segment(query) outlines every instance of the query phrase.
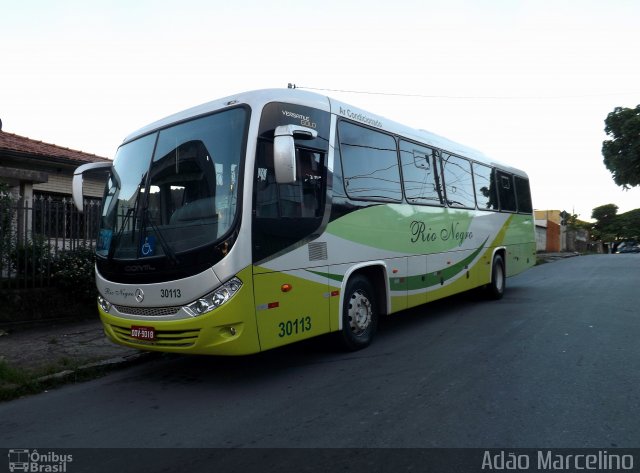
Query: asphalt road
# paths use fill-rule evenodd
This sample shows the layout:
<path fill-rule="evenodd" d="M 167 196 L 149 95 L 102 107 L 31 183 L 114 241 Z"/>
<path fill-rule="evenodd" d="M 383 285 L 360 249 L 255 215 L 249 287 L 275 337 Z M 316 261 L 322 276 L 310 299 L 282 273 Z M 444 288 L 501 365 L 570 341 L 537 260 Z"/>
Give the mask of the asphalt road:
<path fill-rule="evenodd" d="M 65 387 L 0 405 L 0 446 L 7 448 L 42 446 L 53 448 L 88 447 L 474 447 L 493 448 L 640 447 L 640 254 L 574 257 L 542 265 L 509 280 L 504 300 L 494 302 L 480 301 L 475 295 L 458 296 L 390 317 L 381 324 L 375 343 L 366 350 L 346 355 L 327 347 L 323 338 L 248 357 L 224 358 L 165 356 L 90 382 Z"/>

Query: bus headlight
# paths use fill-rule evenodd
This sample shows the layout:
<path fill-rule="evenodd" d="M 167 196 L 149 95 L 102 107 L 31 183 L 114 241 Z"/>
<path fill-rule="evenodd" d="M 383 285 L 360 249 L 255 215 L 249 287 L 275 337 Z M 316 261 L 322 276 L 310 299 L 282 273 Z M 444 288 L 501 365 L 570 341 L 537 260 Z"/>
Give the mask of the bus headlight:
<path fill-rule="evenodd" d="M 108 313 L 110 310 L 112 306 L 112 304 L 100 295 L 98 295 L 97 300 L 99 305 L 104 312 Z"/>
<path fill-rule="evenodd" d="M 195 317 L 219 307 L 230 299 L 242 287 L 242 282 L 236 276 L 212 292 L 190 304 L 184 307 L 186 312 L 193 317 Z"/>

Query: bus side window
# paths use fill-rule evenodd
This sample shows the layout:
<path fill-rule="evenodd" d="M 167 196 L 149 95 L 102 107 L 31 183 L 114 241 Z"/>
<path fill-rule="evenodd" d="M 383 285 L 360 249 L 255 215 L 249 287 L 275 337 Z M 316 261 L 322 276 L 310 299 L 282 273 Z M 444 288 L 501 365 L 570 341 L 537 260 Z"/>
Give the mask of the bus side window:
<path fill-rule="evenodd" d="M 400 153 L 405 194 L 406 199 L 412 203 L 429 204 L 442 205 L 441 187 L 438 181 L 437 166 L 434 166 L 434 159 L 437 160 L 437 154 L 435 150 L 417 145 L 401 140 L 400 143 Z"/>
<path fill-rule="evenodd" d="M 276 184 L 273 166 L 273 146 L 269 143 L 262 143 L 256 170 L 256 217 L 267 218 L 314 218 L 321 217 L 324 204 L 322 154 L 314 151 L 300 148 L 296 148 L 296 182 L 291 184 Z"/>
<path fill-rule="evenodd" d="M 501 171 L 497 171 L 498 189 L 498 193 L 500 201 L 500 207 L 502 211 L 514 212 L 517 210 L 516 199 L 513 182 L 513 175 Z"/>
<path fill-rule="evenodd" d="M 495 182 L 495 170 L 487 166 L 477 163 L 473 163 L 473 170 L 475 187 L 475 191 L 478 208 L 482 210 L 499 210 L 499 207 L 497 193 Z"/>
<path fill-rule="evenodd" d="M 291 217 L 314 218 L 320 216 L 321 206 L 323 202 L 321 187 L 322 174 L 321 169 L 321 154 L 307 149 L 296 148 L 296 171 L 297 179 L 294 184 L 279 185 L 281 205 L 281 217 Z"/>
<path fill-rule="evenodd" d="M 254 178 L 254 216 L 252 228 L 253 237 L 253 261 L 261 261 L 312 236 L 318 229 L 322 223 L 325 206 L 326 188 L 325 184 L 326 176 L 325 153 L 300 147 L 296 148 L 296 182 L 291 184 L 276 184 L 273 160 L 273 143 L 268 140 L 259 140 Z"/>
<path fill-rule="evenodd" d="M 255 204 L 255 209 L 256 217 L 267 218 L 277 218 L 279 214 L 278 205 L 278 192 L 273 165 L 273 146 L 265 142 L 258 142 L 258 161 L 256 165 Z"/>
<path fill-rule="evenodd" d="M 311 218 L 320 217 L 322 212 L 322 207 L 324 204 L 324 197 L 322 181 L 322 157 L 320 153 L 315 152 L 308 150 L 298 150 L 299 180 L 302 187 L 302 216 Z"/>
<path fill-rule="evenodd" d="M 393 136 L 344 121 L 340 121 L 338 127 L 344 184 L 347 195 L 352 199 L 388 202 L 401 202 L 402 194 L 396 142 Z"/>
<path fill-rule="evenodd" d="M 515 187 L 517 200 L 518 212 L 523 213 L 530 214 L 533 210 L 531 197 L 529 183 L 528 179 L 522 178 L 515 175 Z"/>
<path fill-rule="evenodd" d="M 443 153 L 442 160 L 442 164 L 444 177 L 445 193 L 447 204 L 451 207 L 472 208 L 476 208 L 475 193 L 473 183 L 471 165 L 468 160 L 456 156 Z"/>

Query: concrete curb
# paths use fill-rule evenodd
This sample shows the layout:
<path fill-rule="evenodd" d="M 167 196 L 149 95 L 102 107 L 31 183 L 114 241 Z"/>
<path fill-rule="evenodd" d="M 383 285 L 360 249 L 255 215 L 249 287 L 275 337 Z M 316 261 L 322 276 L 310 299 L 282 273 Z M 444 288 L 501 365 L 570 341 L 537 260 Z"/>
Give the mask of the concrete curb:
<path fill-rule="evenodd" d="M 35 380 L 38 383 L 45 383 L 53 381 L 63 381 L 73 376 L 91 372 L 99 369 L 112 370 L 117 368 L 135 364 L 151 358 L 156 353 L 146 352 L 141 352 L 135 354 L 107 359 L 83 365 L 73 370 L 64 370 L 60 372 L 40 377 Z"/>
<path fill-rule="evenodd" d="M 581 254 L 577 252 L 561 252 L 557 253 L 538 253 L 537 258 L 544 260 L 548 262 L 554 261 L 560 259 L 564 259 L 572 257 L 580 256 Z"/>

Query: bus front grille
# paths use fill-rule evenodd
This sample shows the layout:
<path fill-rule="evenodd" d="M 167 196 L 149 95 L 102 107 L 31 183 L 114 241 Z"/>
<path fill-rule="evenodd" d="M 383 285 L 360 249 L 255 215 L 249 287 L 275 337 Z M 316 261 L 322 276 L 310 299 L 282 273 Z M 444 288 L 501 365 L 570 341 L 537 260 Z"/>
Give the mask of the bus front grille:
<path fill-rule="evenodd" d="M 178 313 L 181 307 L 133 307 L 129 306 L 113 305 L 120 313 L 130 315 L 150 317 L 167 316 L 174 315 Z"/>
<path fill-rule="evenodd" d="M 120 341 L 132 344 L 136 344 L 142 347 L 147 346 L 174 348 L 187 348 L 195 345 L 199 334 L 199 329 L 183 331 L 155 330 L 155 340 L 141 340 L 131 336 L 131 328 L 127 327 L 123 327 L 110 324 L 112 334 Z"/>

